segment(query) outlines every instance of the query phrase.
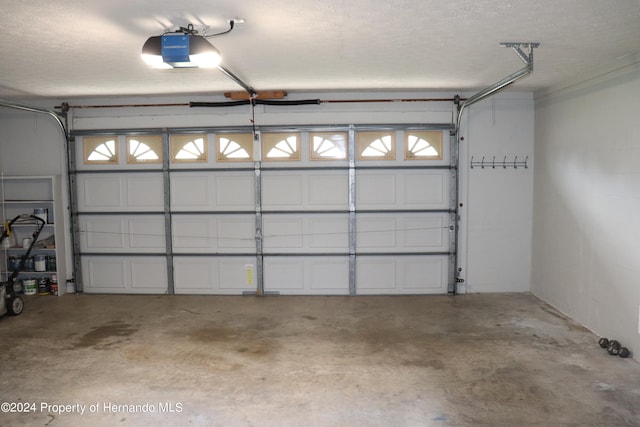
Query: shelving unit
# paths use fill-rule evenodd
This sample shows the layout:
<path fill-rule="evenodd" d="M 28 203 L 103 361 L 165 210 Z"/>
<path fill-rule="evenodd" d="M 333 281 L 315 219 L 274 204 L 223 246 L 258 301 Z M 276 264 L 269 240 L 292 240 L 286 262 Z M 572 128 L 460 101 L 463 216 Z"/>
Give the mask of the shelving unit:
<path fill-rule="evenodd" d="M 45 255 L 46 259 L 44 270 L 40 262 L 36 272 L 36 265 L 28 265 L 19 272 L 16 281 L 22 281 L 28 279 L 57 278 L 58 286 L 58 295 L 64 295 L 66 288 L 65 239 L 62 225 L 64 212 L 61 196 L 61 180 L 59 176 L 1 176 L 0 181 L 0 213 L 2 226 L 19 215 L 34 215 L 37 209 L 44 209 L 46 213 L 46 222 L 29 256 L 33 257 Z M 39 225 L 37 221 L 25 222 L 20 221 L 11 226 L 15 239 L 7 239 L 0 247 L 0 281 L 5 282 L 13 272 L 13 267 L 25 254 L 29 245 L 22 243 L 24 239 L 32 238 Z"/>

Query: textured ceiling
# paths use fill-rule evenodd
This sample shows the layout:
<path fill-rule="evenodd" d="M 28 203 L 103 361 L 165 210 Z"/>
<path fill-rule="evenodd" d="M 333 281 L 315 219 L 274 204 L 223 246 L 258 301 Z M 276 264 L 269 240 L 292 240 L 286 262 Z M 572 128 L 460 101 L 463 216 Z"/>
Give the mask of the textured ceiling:
<path fill-rule="evenodd" d="M 222 51 L 225 66 L 257 90 L 285 90 L 291 92 L 358 90 L 477 90 L 524 66 L 513 51 L 498 46 L 503 41 L 538 42 L 542 44 L 535 52 L 535 72 L 516 84 L 522 90 L 541 90 L 581 77 L 628 57 L 637 58 L 640 50 L 640 0 L 387 0 L 241 0 L 127 0 L 67 0 L 55 1 L 27 0 L 0 0 L 0 97 L 13 99 L 43 97 L 63 98 L 105 96 L 193 94 L 211 94 L 242 89 L 216 69 L 150 70 L 140 59 L 140 49 L 148 37 L 192 23 L 198 30 L 209 26 L 208 34 L 226 30 L 228 19 L 242 18 L 246 21 L 228 34 L 209 40 Z"/>

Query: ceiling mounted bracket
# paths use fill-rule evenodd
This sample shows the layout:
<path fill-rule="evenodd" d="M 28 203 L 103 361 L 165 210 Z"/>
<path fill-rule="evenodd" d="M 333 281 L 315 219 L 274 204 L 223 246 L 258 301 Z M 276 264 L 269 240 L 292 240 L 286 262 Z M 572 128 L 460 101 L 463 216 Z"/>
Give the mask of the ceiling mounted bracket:
<path fill-rule="evenodd" d="M 540 43 L 524 42 L 502 42 L 499 46 L 510 48 L 512 48 L 521 60 L 527 65 L 533 67 L 533 49 L 539 47 Z M 529 54 L 526 54 L 521 48 L 529 48 Z"/>
<path fill-rule="evenodd" d="M 456 121 L 455 130 L 458 135 L 463 111 L 468 107 L 475 103 L 480 101 L 500 91 L 511 84 L 533 72 L 533 49 L 539 47 L 540 43 L 532 42 L 502 42 L 499 46 L 512 48 L 518 56 L 526 65 L 522 68 L 490 86 L 467 98 L 464 102 L 457 104 L 458 112 Z M 521 48 L 528 48 L 530 53 L 526 54 Z"/>

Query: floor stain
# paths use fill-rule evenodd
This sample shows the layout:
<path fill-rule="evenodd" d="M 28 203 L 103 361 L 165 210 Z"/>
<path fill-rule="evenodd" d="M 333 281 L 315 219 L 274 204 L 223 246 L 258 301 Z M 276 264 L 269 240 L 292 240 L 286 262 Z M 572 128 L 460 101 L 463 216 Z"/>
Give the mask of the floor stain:
<path fill-rule="evenodd" d="M 120 321 L 113 321 L 104 325 L 96 327 L 90 332 L 84 334 L 74 346 L 74 348 L 92 348 L 105 349 L 113 346 L 123 341 L 123 340 L 117 338 L 123 338 L 128 337 L 135 333 L 138 329 L 131 325 Z"/>
<path fill-rule="evenodd" d="M 438 359 L 433 359 L 431 360 L 419 360 L 403 361 L 401 366 L 414 367 L 425 368 L 429 368 L 437 370 L 445 370 L 445 365 L 443 361 Z"/>
<path fill-rule="evenodd" d="M 186 334 L 189 339 L 200 342 L 205 343 L 228 342 L 233 342 L 238 340 L 239 335 L 236 329 L 218 326 L 212 326 L 210 327 L 199 328 L 193 329 Z"/>
<path fill-rule="evenodd" d="M 218 354 L 227 354 L 236 353 L 248 357 L 262 357 L 273 353 L 279 346 L 276 340 L 265 338 L 260 324 L 255 329 L 243 328 L 235 328 L 224 326 L 212 326 L 192 329 L 184 335 L 191 341 L 198 345 L 208 345 Z"/>

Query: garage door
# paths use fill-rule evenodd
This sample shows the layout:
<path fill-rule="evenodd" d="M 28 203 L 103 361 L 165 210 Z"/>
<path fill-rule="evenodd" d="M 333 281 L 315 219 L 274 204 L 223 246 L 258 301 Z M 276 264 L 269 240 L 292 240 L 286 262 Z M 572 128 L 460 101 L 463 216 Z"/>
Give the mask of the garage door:
<path fill-rule="evenodd" d="M 225 294 L 267 293 L 313 295 L 396 294 L 446 293 L 453 284 L 455 258 L 453 240 L 456 169 L 450 151 L 450 125 L 419 125 L 411 126 L 355 126 L 304 128 L 262 128 L 255 136 L 250 129 L 183 129 L 76 133 L 72 183 L 76 194 L 73 212 L 77 259 L 77 279 L 85 292 L 134 293 Z"/>

